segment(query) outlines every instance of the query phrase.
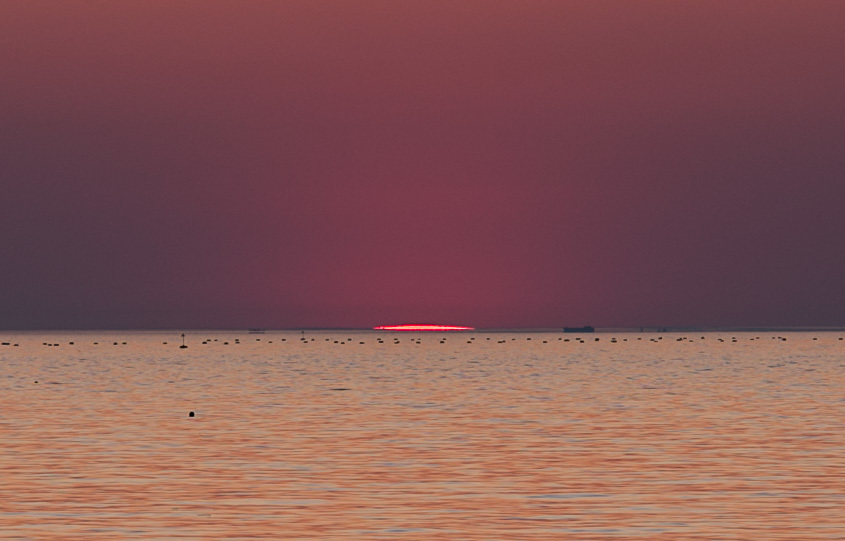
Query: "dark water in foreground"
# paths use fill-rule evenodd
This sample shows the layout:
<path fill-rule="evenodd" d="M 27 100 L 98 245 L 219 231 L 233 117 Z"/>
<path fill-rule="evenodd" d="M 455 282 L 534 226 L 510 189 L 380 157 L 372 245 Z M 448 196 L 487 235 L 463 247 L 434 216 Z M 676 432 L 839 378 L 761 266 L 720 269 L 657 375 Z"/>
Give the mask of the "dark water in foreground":
<path fill-rule="evenodd" d="M 0 340 L 21 345 L 0 346 L 0 538 L 29 539 L 155 538 L 486 539 L 845 539 L 845 344 L 837 333 L 765 335 L 743 333 L 695 335 L 618 334 L 584 335 L 585 344 L 561 334 L 402 334 L 345 332 L 309 333 L 306 345 L 297 333 L 191 333 L 184 351 L 177 333 L 24 333 L 0 335 Z"/>

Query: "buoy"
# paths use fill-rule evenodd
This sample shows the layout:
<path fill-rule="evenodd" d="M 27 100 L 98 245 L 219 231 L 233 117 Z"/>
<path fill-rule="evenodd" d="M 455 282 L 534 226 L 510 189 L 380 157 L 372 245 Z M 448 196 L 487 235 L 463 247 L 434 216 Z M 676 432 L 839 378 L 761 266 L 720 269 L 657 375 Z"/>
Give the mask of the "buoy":
<path fill-rule="evenodd" d="M 195 417 L 195 415 L 194 411 L 190 411 L 188 416 L 191 417 Z"/>

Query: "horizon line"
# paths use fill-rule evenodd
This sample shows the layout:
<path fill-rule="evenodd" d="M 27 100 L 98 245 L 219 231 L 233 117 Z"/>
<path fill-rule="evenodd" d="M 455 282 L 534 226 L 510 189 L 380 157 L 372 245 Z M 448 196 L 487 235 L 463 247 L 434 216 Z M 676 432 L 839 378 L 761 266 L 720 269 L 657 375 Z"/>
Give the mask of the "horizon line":
<path fill-rule="evenodd" d="M 423 332 L 433 330 L 469 332 L 563 332 L 564 326 L 548 327 L 472 327 L 437 325 L 435 329 L 408 329 L 406 325 L 391 325 L 387 326 L 361 327 L 314 327 L 244 328 L 222 327 L 216 328 L 184 327 L 143 328 L 139 327 L 93 328 L 48 328 L 0 329 L 0 332 L 172 332 L 199 332 L 203 331 L 216 332 L 297 332 L 309 331 L 313 332 L 330 331 L 406 332 L 410 330 Z M 765 326 L 742 325 L 732 326 L 618 326 L 594 327 L 595 332 L 650 332 L 772 332 L 807 331 L 826 332 L 845 331 L 845 325 Z M 421 325 L 411 327 L 429 327 Z"/>

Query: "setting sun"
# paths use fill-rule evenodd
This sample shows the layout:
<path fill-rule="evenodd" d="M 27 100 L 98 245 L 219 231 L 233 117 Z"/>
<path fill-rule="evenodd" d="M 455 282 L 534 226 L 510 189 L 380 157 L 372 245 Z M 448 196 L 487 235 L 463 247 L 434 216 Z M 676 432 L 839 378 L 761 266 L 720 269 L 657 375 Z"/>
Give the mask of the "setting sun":
<path fill-rule="evenodd" d="M 419 324 L 404 324 L 402 325 L 375 326 L 373 330 L 407 331 L 455 331 L 474 330 L 474 327 L 443 325 Z"/>

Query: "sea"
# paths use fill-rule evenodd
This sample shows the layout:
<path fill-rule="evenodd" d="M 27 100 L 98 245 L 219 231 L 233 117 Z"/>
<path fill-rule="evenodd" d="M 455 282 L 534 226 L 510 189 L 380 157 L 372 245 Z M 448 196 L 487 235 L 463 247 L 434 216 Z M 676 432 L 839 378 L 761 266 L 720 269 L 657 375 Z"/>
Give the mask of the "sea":
<path fill-rule="evenodd" d="M 319 331 L 293 332 L 190 331 L 182 332 L 0 332 L 0 539 L 174 539 L 677 540 L 845 539 L 845 332 L 633 332 L 582 334 L 551 332 L 433 332 Z"/>

